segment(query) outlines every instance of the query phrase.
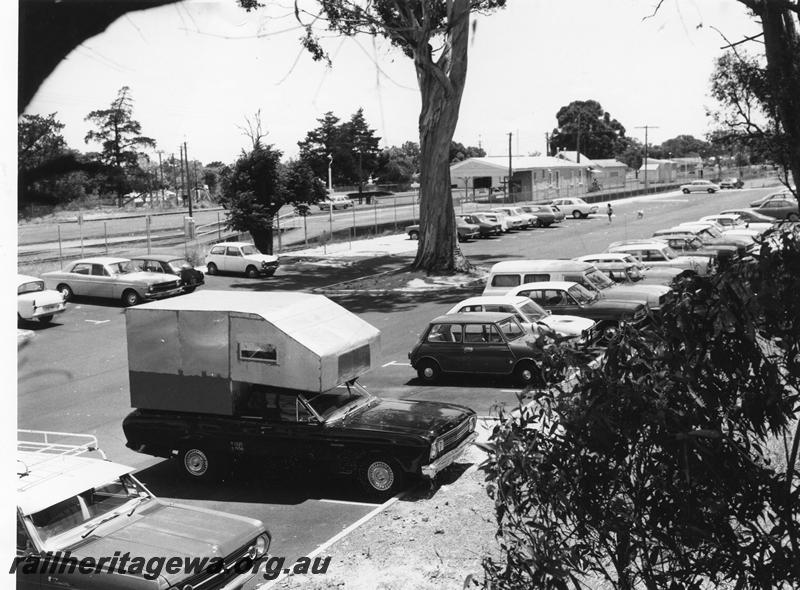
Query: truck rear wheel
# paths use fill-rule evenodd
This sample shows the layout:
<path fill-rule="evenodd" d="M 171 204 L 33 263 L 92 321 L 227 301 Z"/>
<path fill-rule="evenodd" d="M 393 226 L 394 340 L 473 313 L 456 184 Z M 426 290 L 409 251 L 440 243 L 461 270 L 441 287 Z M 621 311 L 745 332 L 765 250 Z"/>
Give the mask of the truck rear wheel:
<path fill-rule="evenodd" d="M 367 459 L 362 462 L 359 469 L 359 480 L 361 484 L 368 493 L 383 498 L 387 498 L 395 495 L 401 488 L 404 482 L 405 474 L 395 461 L 387 457 L 381 456 L 375 456 Z"/>
<path fill-rule="evenodd" d="M 224 462 L 221 458 L 196 447 L 189 447 L 182 450 L 179 456 L 182 472 L 189 478 L 193 480 L 211 481 L 220 479 L 223 473 L 223 466 Z"/>

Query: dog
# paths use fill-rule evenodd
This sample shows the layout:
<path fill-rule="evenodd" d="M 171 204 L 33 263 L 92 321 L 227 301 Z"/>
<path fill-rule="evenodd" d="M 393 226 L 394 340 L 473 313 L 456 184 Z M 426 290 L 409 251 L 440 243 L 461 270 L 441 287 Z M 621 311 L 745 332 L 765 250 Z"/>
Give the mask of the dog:
<path fill-rule="evenodd" d="M 638 210 L 637 213 L 637 219 L 643 219 L 644 215 L 644 211 L 642 210 Z"/>

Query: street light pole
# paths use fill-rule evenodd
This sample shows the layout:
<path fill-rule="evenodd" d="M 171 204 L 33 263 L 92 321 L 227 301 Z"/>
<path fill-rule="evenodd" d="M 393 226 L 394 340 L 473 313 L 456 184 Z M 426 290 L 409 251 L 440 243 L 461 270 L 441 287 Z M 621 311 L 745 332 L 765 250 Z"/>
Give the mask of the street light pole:
<path fill-rule="evenodd" d="M 649 188 L 648 181 L 648 170 L 647 166 L 648 158 L 648 132 L 649 128 L 659 128 L 656 126 L 652 126 L 644 125 L 646 126 L 635 127 L 638 129 L 645 129 L 645 140 L 644 163 L 644 179 L 645 193 L 647 193 Z"/>
<path fill-rule="evenodd" d="M 332 239 L 333 227 L 332 229 L 333 217 L 333 203 L 332 166 L 333 159 L 332 154 L 328 154 L 328 195 L 329 201 L 328 205 L 329 213 L 329 221 L 330 239 Z"/>

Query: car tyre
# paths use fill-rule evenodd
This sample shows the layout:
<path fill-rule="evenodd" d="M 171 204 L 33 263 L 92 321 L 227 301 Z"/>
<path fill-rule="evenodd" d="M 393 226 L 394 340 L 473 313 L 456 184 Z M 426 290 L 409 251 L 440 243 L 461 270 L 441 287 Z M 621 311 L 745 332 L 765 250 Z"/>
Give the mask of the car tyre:
<path fill-rule="evenodd" d="M 514 376 L 517 383 L 523 386 L 527 386 L 539 381 L 541 381 L 541 371 L 532 361 L 522 361 L 515 367 Z"/>
<path fill-rule="evenodd" d="M 797 222 L 800 218 L 797 213 L 790 213 L 787 218 L 788 218 L 789 221 L 793 222 Z"/>
<path fill-rule="evenodd" d="M 690 190 L 688 189 L 682 189 L 683 194 L 690 194 Z"/>
<path fill-rule="evenodd" d="M 127 307 L 131 307 L 139 304 L 142 300 L 141 296 L 134 289 L 129 289 L 124 291 L 121 298 L 123 304 Z"/>
<path fill-rule="evenodd" d="M 259 276 L 259 272 L 258 270 L 255 266 L 251 265 L 247 267 L 245 271 L 245 275 L 249 278 L 258 278 Z"/>
<path fill-rule="evenodd" d="M 391 458 L 383 456 L 373 456 L 362 461 L 358 469 L 359 482 L 368 494 L 384 498 L 392 497 L 402 488 L 405 478 L 405 474 L 396 462 Z"/>
<path fill-rule="evenodd" d="M 437 381 L 441 374 L 441 370 L 437 363 L 430 359 L 425 359 L 418 364 L 417 373 L 420 380 L 426 383 L 433 383 Z"/>
<path fill-rule="evenodd" d="M 583 217 L 583 214 L 578 210 L 574 210 L 572 213 L 573 218 L 575 219 L 579 219 Z"/>
<path fill-rule="evenodd" d="M 44 324 L 47 324 L 51 322 L 54 316 L 54 314 L 46 314 L 48 315 L 44 315 L 37 317 L 38 321 Z"/>
<path fill-rule="evenodd" d="M 419 232 L 415 230 L 409 232 L 409 238 L 412 240 L 418 240 L 419 238 Z"/>
<path fill-rule="evenodd" d="M 214 275 L 218 274 L 218 270 L 216 265 L 212 262 L 211 262 L 207 264 L 207 271 L 206 271 L 208 275 Z"/>
<path fill-rule="evenodd" d="M 712 194 L 716 192 L 716 190 L 712 188 L 707 189 L 707 191 L 709 194 Z"/>
<path fill-rule="evenodd" d="M 221 479 L 224 473 L 225 465 L 223 458 L 217 455 L 206 452 L 204 449 L 196 447 L 188 447 L 181 450 L 179 456 L 180 468 L 184 476 L 193 481 L 217 481 Z"/>
<path fill-rule="evenodd" d="M 61 292 L 64 299 L 64 301 L 68 301 L 72 299 L 74 295 L 73 291 L 68 285 L 64 284 L 59 284 L 56 289 L 57 291 Z"/>

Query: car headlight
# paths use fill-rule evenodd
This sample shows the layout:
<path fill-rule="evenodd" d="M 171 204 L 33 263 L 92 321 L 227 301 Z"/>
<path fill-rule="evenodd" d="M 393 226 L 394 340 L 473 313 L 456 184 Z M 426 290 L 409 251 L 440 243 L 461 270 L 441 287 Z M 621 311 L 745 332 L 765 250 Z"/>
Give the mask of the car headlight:
<path fill-rule="evenodd" d="M 255 557 L 259 558 L 266 554 L 269 547 L 269 541 L 266 534 L 261 534 L 256 538 L 255 547 Z"/>
<path fill-rule="evenodd" d="M 154 288 L 153 285 L 148 285 L 146 289 L 147 294 L 152 292 Z"/>

